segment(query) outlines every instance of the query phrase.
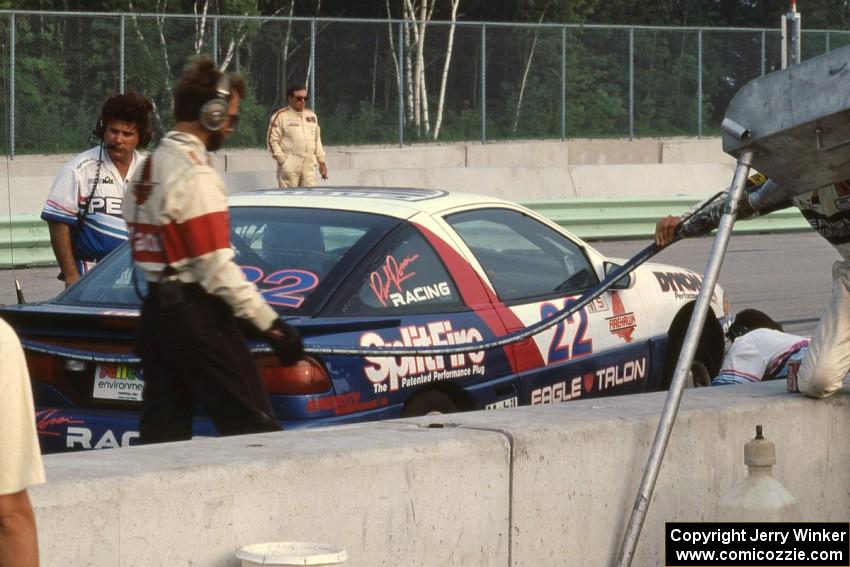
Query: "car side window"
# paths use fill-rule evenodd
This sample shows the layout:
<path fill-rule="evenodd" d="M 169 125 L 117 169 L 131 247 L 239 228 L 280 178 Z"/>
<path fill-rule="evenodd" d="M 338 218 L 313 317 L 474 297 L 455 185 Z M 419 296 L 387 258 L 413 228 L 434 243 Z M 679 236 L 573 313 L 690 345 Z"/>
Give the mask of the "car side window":
<path fill-rule="evenodd" d="M 347 299 L 331 310 L 338 315 L 365 315 L 410 314 L 456 309 L 463 306 L 460 296 L 452 279 L 439 257 L 422 235 L 412 227 L 407 225 L 394 232 L 370 254 L 353 275 L 354 284 L 351 289 L 357 290 Z"/>
<path fill-rule="evenodd" d="M 585 289 L 597 283 L 598 278 L 581 246 L 553 229 L 518 211 L 503 209 L 482 209 L 449 215 L 445 218 L 471 250 L 487 274 L 501 300 L 506 301 L 526 299 L 559 293 L 570 293 Z"/>

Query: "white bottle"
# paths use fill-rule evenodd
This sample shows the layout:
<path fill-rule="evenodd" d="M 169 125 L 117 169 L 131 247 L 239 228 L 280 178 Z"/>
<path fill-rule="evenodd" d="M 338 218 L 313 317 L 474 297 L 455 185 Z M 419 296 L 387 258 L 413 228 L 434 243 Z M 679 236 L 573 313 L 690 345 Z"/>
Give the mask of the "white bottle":
<path fill-rule="evenodd" d="M 776 461 L 774 444 L 762 437 L 762 425 L 757 425 L 755 438 L 744 446 L 744 459 L 749 471 L 748 476 L 721 498 L 718 504 L 718 521 L 733 522 L 789 522 L 802 520 L 801 515 L 796 499 L 781 483 L 772 476 L 772 467 Z"/>

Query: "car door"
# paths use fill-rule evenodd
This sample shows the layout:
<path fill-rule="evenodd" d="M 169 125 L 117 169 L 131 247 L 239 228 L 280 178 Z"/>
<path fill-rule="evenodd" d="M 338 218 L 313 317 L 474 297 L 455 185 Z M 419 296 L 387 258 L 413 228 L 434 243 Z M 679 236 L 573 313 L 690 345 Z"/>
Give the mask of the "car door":
<path fill-rule="evenodd" d="M 474 209 L 448 214 L 444 218 L 465 243 L 487 277 L 502 307 L 497 309 L 508 331 L 517 330 L 553 316 L 599 282 L 603 268 L 601 258 L 589 255 L 585 245 L 521 210 L 493 207 Z M 530 355 L 526 344 L 518 343 L 513 349 L 525 352 L 520 384 L 521 402 L 531 404 L 552 403 L 585 397 L 644 391 L 650 367 L 650 331 L 642 301 L 637 293 L 629 288 L 604 293 L 571 317 L 529 339 L 536 351 Z"/>
<path fill-rule="evenodd" d="M 444 246 L 445 240 L 433 231 L 405 222 L 376 247 L 353 273 L 338 293 L 338 299 L 323 312 L 322 318 L 360 319 L 377 322 L 396 321 L 391 327 L 385 324 L 369 329 L 368 324 L 355 336 L 335 337 L 336 344 L 354 343 L 362 347 L 382 346 L 445 347 L 489 340 L 504 333 L 500 318 L 494 314 L 491 303 L 470 305 L 468 287 L 455 261 L 460 256 Z M 335 380 L 335 391 L 340 396 L 353 389 L 357 390 L 361 401 L 377 400 L 377 407 L 417 408 L 416 414 L 479 408 L 500 399 L 517 401 L 516 377 L 504 352 L 499 349 L 462 354 L 400 357 L 367 356 L 358 358 L 326 357 L 329 368 L 348 365 L 345 379 Z"/>

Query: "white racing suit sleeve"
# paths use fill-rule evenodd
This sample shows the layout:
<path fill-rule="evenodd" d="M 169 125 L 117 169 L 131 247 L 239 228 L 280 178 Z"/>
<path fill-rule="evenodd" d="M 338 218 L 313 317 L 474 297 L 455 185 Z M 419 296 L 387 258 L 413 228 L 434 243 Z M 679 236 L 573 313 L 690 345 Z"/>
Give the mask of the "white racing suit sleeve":
<path fill-rule="evenodd" d="M 0 470 L 0 495 L 13 494 L 37 484 L 43 483 L 45 478 L 36 430 L 36 423 L 30 379 L 23 350 L 15 333 L 7 323 L 0 321 L 0 366 L 2 373 L 0 380 L 0 456 L 2 463 Z"/>
<path fill-rule="evenodd" d="M 850 262 L 845 260 L 837 262 L 833 265 L 833 279 L 832 298 L 825 307 L 808 349 L 802 361 L 798 375 L 798 387 L 801 392 L 811 397 L 820 398 L 830 396 L 841 387 L 850 366 L 850 315 Z"/>
<path fill-rule="evenodd" d="M 49 222 L 61 222 L 67 224 L 75 224 L 77 221 L 80 179 L 72 161 L 63 166 L 61 170 L 54 180 L 41 214 L 41 218 Z"/>
<path fill-rule="evenodd" d="M 322 143 L 321 138 L 321 132 L 317 121 L 315 140 L 315 153 L 318 163 L 324 163 L 326 156 Z"/>

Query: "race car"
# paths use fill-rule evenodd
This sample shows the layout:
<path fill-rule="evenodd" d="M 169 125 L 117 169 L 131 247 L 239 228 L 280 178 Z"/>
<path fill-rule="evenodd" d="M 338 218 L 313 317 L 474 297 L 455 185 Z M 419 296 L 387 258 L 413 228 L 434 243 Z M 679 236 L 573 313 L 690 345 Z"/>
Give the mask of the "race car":
<path fill-rule="evenodd" d="M 307 350 L 325 349 L 293 367 L 281 367 L 257 334 L 250 335 L 257 363 L 279 420 L 286 429 L 480 409 L 494 409 L 665 389 L 668 385 L 701 282 L 701 276 L 685 269 L 646 263 L 566 319 L 529 338 L 497 347 L 456 354 L 381 356 L 362 349 L 391 346 L 448 348 L 491 341 L 554 316 L 599 283 L 617 264 L 559 226 L 521 206 L 491 197 L 420 189 L 325 187 L 300 190 L 259 190 L 230 197 L 231 240 L 237 263 L 284 320 L 301 330 Z M 47 452 L 134 445 L 145 377 L 133 352 L 133 336 L 146 282 L 133 265 L 128 245 L 123 245 L 58 297 L 45 302 L 2 307 L 0 314 L 21 336 L 34 386 L 39 436 Z M 723 351 L 724 291 L 717 286 L 694 363 L 713 376 L 718 370 Z M 199 413 L 195 422 L 195 435 L 215 434 L 209 420 Z M 346 354 L 335 354 L 334 347 L 349 349 Z"/>

